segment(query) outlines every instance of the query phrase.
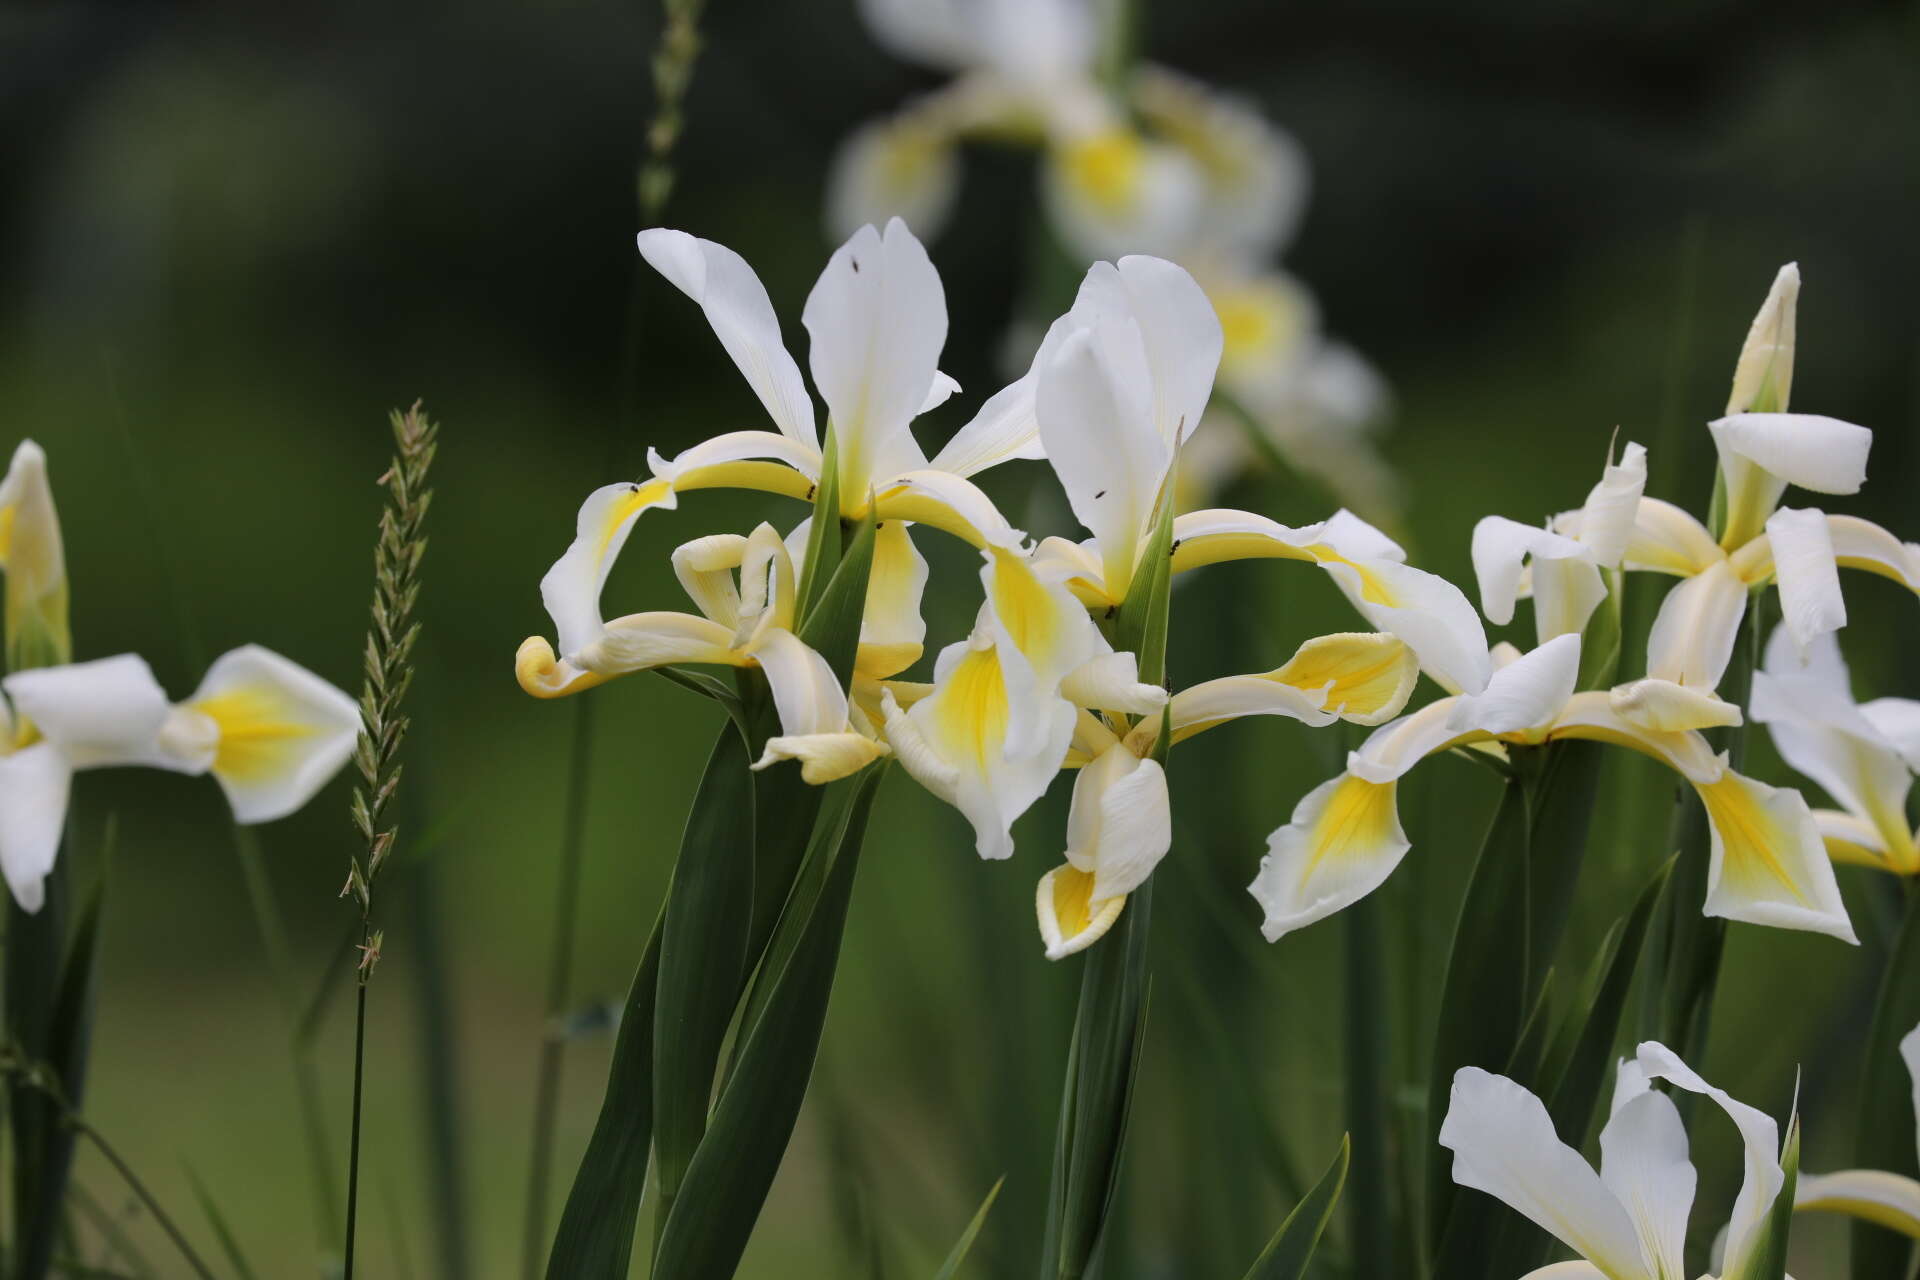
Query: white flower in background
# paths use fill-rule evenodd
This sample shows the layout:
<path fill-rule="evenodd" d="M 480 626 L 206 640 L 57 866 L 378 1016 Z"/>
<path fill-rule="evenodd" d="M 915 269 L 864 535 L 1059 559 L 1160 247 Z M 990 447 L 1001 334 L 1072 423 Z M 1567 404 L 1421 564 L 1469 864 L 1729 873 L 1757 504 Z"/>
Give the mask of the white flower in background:
<path fill-rule="evenodd" d="M 211 773 L 227 796 L 236 821 L 247 824 L 271 821 L 297 810 L 336 773 L 352 753 L 362 723 L 355 700 L 298 665 L 260 646 L 244 646 L 219 657 L 191 698 L 172 705 L 143 659 L 129 654 L 85 663 L 18 671 L 1 682 L 9 705 L 0 710 L 0 859 L 9 887 L 23 910 L 38 911 L 43 899 L 43 882 L 59 850 L 73 770 L 127 765 L 146 766 L 195 775 Z"/>
<path fill-rule="evenodd" d="M 1561 1141 L 1540 1098 L 1508 1078 L 1470 1066 L 1456 1073 L 1439 1142 L 1454 1153 L 1452 1176 L 1457 1184 L 1492 1195 L 1561 1241 L 1585 1261 L 1555 1264 L 1531 1273 L 1530 1280 L 1685 1280 L 1683 1250 L 1696 1184 L 1685 1126 L 1673 1100 L 1650 1086 L 1657 1079 L 1709 1098 L 1735 1123 L 1744 1148 L 1743 1181 L 1731 1211 L 1721 1280 L 1743 1280 L 1752 1274 L 1766 1236 L 1769 1213 L 1785 1181 L 1776 1121 L 1706 1082 L 1665 1046 L 1649 1040 L 1619 1066 L 1610 1117 L 1600 1136 L 1601 1166 L 1597 1173 L 1573 1146 Z"/>
<path fill-rule="evenodd" d="M 45 452 L 31 439 L 18 444 L 4 478 L 0 480 L 0 571 L 6 578 L 4 603 L 6 664 L 12 669 L 66 662 L 71 649 L 68 615 L 68 588 L 59 520 L 48 480 Z"/>
<path fill-rule="evenodd" d="M 1620 715 L 1606 692 L 1575 692 L 1581 645 L 1577 634 L 1562 634 L 1525 655 L 1503 644 L 1490 656 L 1498 667 L 1482 695 L 1446 697 L 1379 728 L 1349 757 L 1346 772 L 1314 789 L 1296 806 L 1291 822 L 1273 833 L 1251 892 L 1265 910 L 1264 932 L 1270 942 L 1348 906 L 1383 883 L 1411 847 L 1397 814 L 1397 781 L 1423 759 L 1457 747 L 1504 751 L 1494 744 L 1535 745 L 1567 739 L 1592 739 L 1632 748 L 1674 769 L 1701 796 L 1712 834 L 1705 914 L 1745 922 L 1826 933 L 1852 943 L 1856 940 L 1812 815 L 1799 792 L 1769 786 L 1733 771 L 1696 731 L 1653 731 Z"/>
<path fill-rule="evenodd" d="M 1920 1184 L 1911 1177 L 1878 1170 L 1845 1170 L 1826 1175 L 1801 1172 L 1796 1185 L 1795 1210 L 1822 1211 L 1843 1213 L 1920 1239 Z M 1913 1085 L 1914 1114 L 1920 1117 L 1920 1026 L 1901 1039 L 1898 1048 Z"/>
<path fill-rule="evenodd" d="M 1625 568 L 1680 576 L 1661 606 L 1649 642 L 1649 678 L 1664 684 L 1622 701 L 1621 713 L 1651 728 L 1674 727 L 1690 708 L 1705 716 L 1687 727 L 1737 722 L 1711 695 L 1733 650 L 1751 589 L 1776 584 L 1786 631 L 1800 651 L 1847 621 L 1837 570 L 1841 567 L 1867 569 L 1920 592 L 1920 551 L 1867 520 L 1779 506 L 1789 484 L 1824 494 L 1853 494 L 1864 484 L 1872 434 L 1868 429 L 1826 417 L 1785 412 L 1791 378 L 1799 273 L 1793 263 L 1782 268 L 1748 335 L 1738 364 L 1727 416 L 1709 424 L 1719 458 L 1719 504 L 1726 518 L 1719 539 L 1690 514 L 1663 500 L 1642 498 L 1624 560 Z"/>
<path fill-rule="evenodd" d="M 1768 641 L 1763 670 L 1755 672 L 1750 709 L 1753 719 L 1767 725 L 1777 751 L 1791 768 L 1817 783 L 1840 808 L 1813 810 L 1813 818 L 1832 858 L 1910 876 L 1920 873 L 1920 851 L 1907 815 L 1907 799 L 1914 769 L 1920 766 L 1920 702 L 1888 697 L 1855 704 L 1848 671 L 1836 638 L 1831 633 L 1814 638 L 1803 658 L 1783 626 Z"/>
<path fill-rule="evenodd" d="M 1031 416 L 1001 414 L 993 400 L 929 462 L 908 429 L 913 417 L 943 402 L 958 386 L 936 368 L 947 326 L 943 287 L 920 242 L 896 219 L 882 232 L 865 226 L 832 256 L 804 308 L 815 385 L 826 403 L 836 456 L 842 516 L 932 524 L 980 546 L 1016 536 L 993 505 L 966 477 L 1009 458 L 1036 456 L 1038 446 Z M 575 540 L 542 580 L 542 597 L 555 623 L 559 658 L 575 665 L 605 636 L 599 594 L 635 520 L 649 507 L 673 508 L 681 491 L 718 487 L 754 489 L 804 499 L 812 497 L 824 462 L 812 404 L 763 286 L 743 259 L 725 247 L 675 231 L 656 229 L 639 233 L 640 251 L 664 276 L 701 305 L 713 329 L 778 429 L 726 432 L 667 459 L 650 450 L 651 476 L 643 482 L 608 485 L 590 495 L 579 514 Z"/>
<path fill-rule="evenodd" d="M 656 611 L 628 615 L 605 623 L 600 638 L 570 659 L 558 658 L 544 637 L 529 637 L 516 655 L 516 677 L 524 690 L 540 698 L 566 697 L 625 674 L 672 664 L 758 667 L 768 680 L 781 727 L 756 767 L 787 759 L 800 760 L 805 781 L 818 784 L 849 775 L 886 751 L 860 709 L 852 705 L 823 657 L 795 637 L 796 569 L 787 541 L 770 524 L 762 523 L 749 535 L 710 535 L 682 545 L 671 556 L 675 573 L 700 614 Z M 875 680 L 917 660 L 924 631 L 918 611 L 926 570 L 900 525 L 892 524 L 878 537 L 863 636 L 880 633 L 886 638 L 859 650 Z"/>

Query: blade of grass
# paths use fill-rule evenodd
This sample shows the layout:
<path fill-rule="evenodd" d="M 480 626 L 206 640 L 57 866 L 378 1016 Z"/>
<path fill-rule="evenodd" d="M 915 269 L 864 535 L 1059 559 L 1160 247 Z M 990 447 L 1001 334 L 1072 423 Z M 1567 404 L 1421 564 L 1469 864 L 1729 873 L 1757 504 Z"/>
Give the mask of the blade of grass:
<path fill-rule="evenodd" d="M 991 1210 L 1006 1181 L 1003 1176 L 994 1183 L 967 1226 L 934 1276 L 932 1280 L 954 1280 L 984 1225 Z"/>
<path fill-rule="evenodd" d="M 1865 1040 L 1853 1166 L 1919 1177 L 1914 1143 L 1910 1139 L 1915 1130 L 1912 1090 L 1898 1052 L 1898 1041 L 1920 1021 L 1920 888 L 1908 885 L 1901 927 L 1880 978 L 1870 1029 Z M 1904 1277 L 1911 1273 L 1914 1248 L 1911 1239 L 1879 1226 L 1859 1222 L 1852 1226 L 1851 1273 L 1855 1280 L 1881 1280 L 1885 1277 Z"/>
<path fill-rule="evenodd" d="M 1351 1145 L 1349 1136 L 1344 1135 L 1334 1159 L 1313 1187 L 1283 1222 L 1273 1238 L 1245 1276 L 1244 1280 L 1304 1280 L 1313 1256 L 1341 1196 L 1349 1172 Z"/>
<path fill-rule="evenodd" d="M 197 1171 L 188 1166 L 186 1172 L 193 1191 L 230 1267 L 239 1280 L 257 1280 L 257 1274 L 251 1266 L 223 1212 Z"/>

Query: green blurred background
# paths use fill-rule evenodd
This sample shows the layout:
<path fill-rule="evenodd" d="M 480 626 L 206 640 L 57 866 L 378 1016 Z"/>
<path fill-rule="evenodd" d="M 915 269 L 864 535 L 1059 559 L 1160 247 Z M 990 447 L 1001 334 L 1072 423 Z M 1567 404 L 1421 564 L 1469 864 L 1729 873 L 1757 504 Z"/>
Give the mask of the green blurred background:
<path fill-rule="evenodd" d="M 384 892 L 387 956 L 372 995 L 365 1275 L 516 1275 L 571 713 L 522 696 L 509 674 L 516 642 L 548 627 L 535 589 L 588 489 L 718 430 L 760 425 L 758 408 L 693 308 L 650 274 L 635 291 L 633 174 L 650 99 L 651 5 L 13 5 L 0 12 L 0 446 L 29 434 L 47 446 L 66 530 L 80 656 L 139 650 L 179 695 L 218 651 L 258 640 L 355 689 L 389 408 L 422 397 L 443 428 L 406 799 L 413 856 Z M 1653 447 L 1653 492 L 1703 512 L 1712 480 L 1708 436 L 1748 319 L 1781 261 L 1805 272 L 1795 405 L 1876 429 L 1870 488 L 1843 508 L 1920 535 L 1912 425 L 1920 408 L 1920 81 L 1911 6 L 1360 1 L 1342 4 L 1147 3 L 1148 55 L 1255 100 L 1303 142 L 1315 166 L 1312 206 L 1287 262 L 1319 294 L 1330 326 L 1380 365 L 1397 397 L 1388 455 L 1406 478 L 1414 558 L 1470 587 L 1466 540 L 1482 513 L 1537 520 L 1585 494 L 1614 430 Z M 814 1090 L 743 1276 L 927 1275 L 996 1176 L 1008 1183 L 973 1260 L 975 1275 L 1023 1275 L 1032 1268 L 1079 962 L 1042 959 L 1030 894 L 1058 850 L 1067 779 L 1021 823 L 1012 864 L 979 864 L 962 819 L 895 776 L 871 833 Z M 1267 946 L 1246 893 L 1268 830 L 1337 765 L 1344 741 L 1281 721 L 1229 726 L 1175 755 L 1176 846 L 1160 873 L 1151 1038 L 1109 1276 L 1239 1275 L 1345 1129 L 1345 917 Z M 319 1250 L 278 1002 L 212 783 L 125 770 L 80 780 L 76 854 L 91 863 L 109 814 L 119 821 L 88 1113 L 203 1239 L 190 1179 L 203 1179 L 263 1275 L 313 1275 Z M 840 136 L 935 79 L 879 52 L 846 2 L 711 3 L 668 222 L 734 246 L 759 269 L 800 351 L 799 307 L 823 259 L 821 176 Z M 1784 1115 L 1799 1070 L 1811 1168 L 1832 1168 L 1848 1148 L 1858 1048 L 1893 887 L 1841 872 L 1865 945 L 1735 927 L 1707 1072 L 1740 1096 Z M 653 915 L 715 715 L 666 682 L 635 677 L 600 691 L 576 988 L 582 1008 L 622 993 Z M 1415 850 L 1376 908 L 1381 981 L 1359 1018 L 1391 1055 L 1388 1100 L 1415 1136 L 1433 1006 L 1463 878 L 1496 789 L 1491 774 L 1441 759 L 1414 774 L 1402 805 Z M 1000 337 L 1035 259 L 1027 157 L 975 151 L 955 222 L 934 247 L 953 321 L 945 364 L 967 391 L 922 424 L 933 445 L 1001 382 Z M 1355 625 L 1328 581 L 1292 564 L 1210 570 L 1176 599 L 1176 679 L 1274 667 L 1306 636 Z M 346 785 L 339 781 L 303 813 L 262 832 L 307 984 L 344 974 Z M 1657 860 L 1672 783 L 1640 760 L 1614 759 L 1567 958 L 1574 972 Z M 696 495 L 642 524 L 607 594 L 613 610 L 683 607 L 664 554 L 684 538 L 802 513 L 754 495 Z M 1853 579 L 1848 647 L 1863 692 L 1918 694 L 1910 600 L 1884 581 Z M 597 1107 L 610 1038 L 583 1033 L 568 1053 L 554 1195 L 562 1194 Z M 929 654 L 962 632 L 975 606 L 970 553 L 930 536 Z M 1025 528 L 1066 533 L 1066 512 L 1016 463 L 988 485 Z M 1722 1221 L 1735 1172 L 1731 1129 L 1695 1129 L 1706 1178 L 1696 1223 Z M 317 1048 L 343 1149 L 352 1017 L 332 1003 Z M 1311 491 L 1255 475 L 1227 497 L 1294 523 L 1327 513 Z M 1350 1197 L 1324 1265 L 1331 1276 L 1383 1210 Z M 117 1214 L 126 1197 L 91 1155 L 77 1179 Z M 128 1222 L 161 1275 L 175 1272 L 149 1222 Z M 1659 583 L 1638 583 L 1629 602 L 1644 629 Z M 1844 1234 L 1810 1222 L 1802 1247 L 1836 1246 Z"/>

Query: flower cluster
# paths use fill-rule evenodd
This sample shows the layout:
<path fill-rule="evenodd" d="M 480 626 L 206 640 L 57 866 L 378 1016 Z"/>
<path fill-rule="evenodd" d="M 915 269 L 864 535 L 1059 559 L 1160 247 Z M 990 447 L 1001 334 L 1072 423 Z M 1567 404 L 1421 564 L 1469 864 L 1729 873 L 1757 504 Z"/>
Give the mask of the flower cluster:
<path fill-rule="evenodd" d="M 300 666 L 255 644 L 234 649 L 216 660 L 192 696 L 172 703 L 143 658 L 130 653 L 77 664 L 71 661 L 63 548 L 43 451 L 30 440 L 18 446 L 0 492 L 0 568 L 7 578 L 8 673 L 0 687 L 0 868 L 21 909 L 37 912 L 63 837 L 73 772 L 128 764 L 216 778 L 241 824 L 268 822 L 297 810 L 348 760 L 360 725 L 355 700 Z"/>
<path fill-rule="evenodd" d="M 1824 494 L 1852 494 L 1863 485 L 1871 432 L 1830 418 L 1788 412 L 1799 271 L 1782 268 L 1746 339 L 1725 416 L 1709 425 L 1720 458 L 1713 513 L 1707 522 L 1645 493 L 1646 450 L 1629 444 L 1580 507 L 1533 528 L 1499 516 L 1484 518 L 1473 532 L 1473 559 L 1487 619 L 1507 623 L 1521 594 L 1532 597 L 1538 646 L 1524 654 L 1502 642 L 1489 657 L 1496 671 L 1484 692 L 1445 698 L 1380 728 L 1350 756 L 1346 772 L 1306 795 L 1287 826 L 1274 833 L 1253 892 L 1266 910 L 1266 935 L 1273 939 L 1351 903 L 1381 883 L 1411 847 L 1395 813 L 1396 782 L 1423 758 L 1458 747 L 1504 756 L 1507 748 L 1570 739 L 1596 739 L 1641 751 L 1675 770 L 1699 794 L 1713 834 L 1705 914 L 1855 939 L 1823 841 L 1838 857 L 1911 873 L 1917 863 L 1903 808 L 1918 721 L 1913 704 L 1890 700 L 1854 708 L 1833 635 L 1847 619 L 1837 570 L 1863 568 L 1920 591 L 1920 550 L 1864 519 L 1780 506 L 1789 485 Z M 1741 724 L 1744 710 L 1717 695 L 1753 597 L 1772 586 L 1784 617 L 1754 691 L 1751 714 L 1769 725 L 1787 761 L 1829 790 L 1844 810 L 1815 816 L 1801 795 L 1739 774 L 1702 732 Z M 1645 676 L 1617 686 L 1582 667 L 1583 636 L 1627 570 L 1675 576 L 1648 636 Z"/>
<path fill-rule="evenodd" d="M 1102 56 L 1125 34 L 1112 29 L 1123 7 L 1082 0 L 864 0 L 861 9 L 880 44 L 904 59 L 952 73 L 950 82 L 857 129 L 844 143 L 829 180 L 828 222 L 835 237 L 898 215 L 923 236 L 936 236 L 950 215 L 960 184 L 960 147 L 971 140 L 1034 149 L 1040 154 L 1042 201 L 1052 233 L 1077 263 L 1144 252 L 1177 261 L 1193 273 L 1220 317 L 1223 343 L 1218 375 L 1224 399 L 1258 431 L 1258 446 L 1321 482 L 1341 501 L 1377 519 L 1398 510 L 1397 486 L 1370 439 L 1386 414 L 1384 382 L 1356 352 L 1324 336 L 1312 293 L 1275 263 L 1301 221 L 1308 192 L 1308 167 L 1301 147 L 1251 105 L 1163 67 L 1136 64 L 1114 82 L 1101 74 Z M 1182 490 L 1209 494 L 1249 461 L 1254 443 L 1240 430 L 1209 431 L 1183 456 Z"/>
<path fill-rule="evenodd" d="M 828 411 L 824 445 L 798 364 L 785 349 L 770 299 L 745 261 L 724 247 L 672 230 L 648 230 L 638 238 L 643 257 L 698 304 L 778 429 L 725 433 L 668 458 L 652 452 L 646 478 L 597 489 L 580 508 L 575 539 L 541 583 L 558 640 L 527 639 L 515 660 L 522 688 L 542 698 L 571 694 L 629 672 L 683 663 L 756 670 L 767 684 L 781 724 L 755 767 L 797 760 L 807 783 L 830 783 L 890 754 L 923 786 L 966 816 L 985 859 L 1013 854 L 1012 825 L 1063 769 L 1078 769 L 1060 864 L 1039 880 L 1036 909 L 1047 954 L 1058 959 L 1099 939 L 1170 847 L 1172 826 L 1163 755 L 1177 741 L 1239 717 L 1277 714 L 1311 725 L 1384 723 L 1404 707 L 1420 671 L 1473 697 L 1486 693 L 1493 668 L 1478 615 L 1459 589 L 1410 565 L 1392 540 L 1348 512 L 1296 529 L 1246 511 L 1211 509 L 1173 517 L 1170 497 L 1178 456 L 1203 421 L 1224 344 L 1215 309 L 1192 275 L 1165 260 L 1131 255 L 1090 269 L 1070 310 L 1051 325 L 1028 373 L 994 395 L 930 460 L 911 431 L 912 418 L 958 391 L 937 367 L 947 328 L 942 284 L 919 240 L 896 218 L 883 231 L 863 226 L 832 256 L 803 309 L 813 382 Z M 851 681 L 795 634 L 797 590 L 809 541 L 809 524 L 699 537 L 673 552 L 673 568 L 699 612 L 642 612 L 605 620 L 599 599 L 613 560 L 646 509 L 675 507 L 683 491 L 733 486 L 811 500 L 830 481 L 842 521 L 877 521 L 875 558 Z M 1374 630 L 1309 638 L 1275 670 L 1216 678 L 1168 696 L 1156 658 L 1143 672 L 1140 646 L 1116 645 L 1116 619 L 1157 599 L 1163 635 L 1169 576 L 1242 557 L 1292 559 L 1319 566 Z M 923 655 L 927 628 L 919 610 L 930 572 L 914 543 L 923 526 L 960 538 L 980 552 L 981 603 L 970 633 L 939 650 L 929 684 L 900 678 Z M 1031 537 L 1013 527 L 971 477 L 1010 459 L 1045 459 L 1087 538 Z"/>

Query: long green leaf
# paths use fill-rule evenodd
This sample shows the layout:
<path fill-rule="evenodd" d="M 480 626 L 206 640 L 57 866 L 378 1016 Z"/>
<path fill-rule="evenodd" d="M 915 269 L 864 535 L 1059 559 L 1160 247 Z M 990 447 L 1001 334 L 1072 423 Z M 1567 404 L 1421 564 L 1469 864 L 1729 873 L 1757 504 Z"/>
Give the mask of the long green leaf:
<path fill-rule="evenodd" d="M 1147 1019 L 1149 985 L 1147 959 L 1153 880 L 1133 892 L 1112 933 L 1088 951 L 1071 1045 L 1056 1145 L 1041 1276 L 1077 1280 L 1090 1270 L 1100 1246 L 1117 1185 Z"/>
<path fill-rule="evenodd" d="M 655 1177 L 660 1213 L 666 1215 L 704 1133 L 717 1062 L 748 967 L 748 932 L 754 892 L 755 787 L 746 741 L 730 721 L 722 727 L 693 800 L 667 898 L 661 934 L 658 995 L 655 1006 L 653 1086 Z"/>
<path fill-rule="evenodd" d="M 547 1280 L 624 1280 L 628 1272 L 652 1139 L 654 1018 L 664 904 L 645 945 L 624 1007 L 600 1112 L 563 1210 L 547 1265 Z"/>
<path fill-rule="evenodd" d="M 798 926 L 802 932 L 713 1110 L 707 1133 L 692 1161 L 659 1241 L 653 1274 L 660 1277 L 726 1277 L 735 1270 L 785 1152 L 807 1088 L 824 1023 L 867 820 L 885 768 L 872 766 L 859 777 L 854 811 L 819 897 Z"/>
<path fill-rule="evenodd" d="M 1481 846 L 1458 920 L 1444 980 L 1432 1057 L 1427 1116 L 1427 1218 L 1430 1248 L 1438 1254 L 1455 1199 L 1448 1154 L 1437 1142 L 1438 1129 L 1446 1113 L 1455 1072 L 1471 1064 L 1494 1072 L 1505 1069 L 1529 1011 L 1527 969 L 1529 950 L 1527 934 L 1529 843 L 1529 807 L 1525 784 L 1517 780 L 1505 783 L 1500 803 Z"/>
<path fill-rule="evenodd" d="M 1315 1251 L 1342 1193 L 1350 1164 L 1350 1139 L 1344 1135 L 1333 1161 L 1316 1184 L 1291 1212 L 1243 1280 L 1303 1280 Z"/>
<path fill-rule="evenodd" d="M 1881 1171 L 1920 1177 L 1912 1135 L 1915 1131 L 1912 1091 L 1898 1052 L 1898 1041 L 1920 1021 L 1920 888 L 1908 885 L 1902 923 L 1880 981 L 1871 1026 L 1863 1048 L 1863 1069 L 1853 1166 Z M 1855 1223 L 1852 1229 L 1852 1276 L 1857 1280 L 1907 1276 L 1912 1268 L 1913 1242 L 1904 1236 L 1873 1224 Z"/>
<path fill-rule="evenodd" d="M 798 616 L 805 618 L 811 614 L 819 595 L 840 563 L 842 538 L 837 435 L 829 422 L 823 443 L 821 469 L 813 495 L 814 509 L 797 585 Z"/>
<path fill-rule="evenodd" d="M 953 1280 L 971 1249 L 1004 1185 L 1004 1176 L 996 1181 L 935 1275 L 933 1280 Z"/>
<path fill-rule="evenodd" d="M 1348 1199 L 1349 1235 L 1356 1275 L 1394 1275 L 1396 1236 L 1388 1227 L 1393 1220 L 1391 1145 L 1393 1091 L 1385 1082 L 1392 1063 L 1382 949 L 1382 896 L 1375 894 L 1361 899 L 1343 912 L 1346 985 L 1344 1005 L 1345 1073 L 1345 1109 L 1351 1129 L 1343 1149 L 1358 1147 L 1359 1163 L 1354 1172 L 1354 1195 Z"/>

